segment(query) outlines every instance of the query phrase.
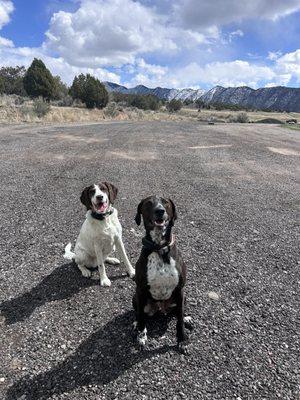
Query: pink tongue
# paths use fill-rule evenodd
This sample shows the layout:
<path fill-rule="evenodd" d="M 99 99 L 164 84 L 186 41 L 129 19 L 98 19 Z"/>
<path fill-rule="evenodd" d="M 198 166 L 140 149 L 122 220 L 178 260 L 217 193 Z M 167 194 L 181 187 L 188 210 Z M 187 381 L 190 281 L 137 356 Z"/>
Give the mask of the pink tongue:
<path fill-rule="evenodd" d="M 102 212 L 105 211 L 106 207 L 106 203 L 101 204 L 98 208 L 98 211 Z"/>

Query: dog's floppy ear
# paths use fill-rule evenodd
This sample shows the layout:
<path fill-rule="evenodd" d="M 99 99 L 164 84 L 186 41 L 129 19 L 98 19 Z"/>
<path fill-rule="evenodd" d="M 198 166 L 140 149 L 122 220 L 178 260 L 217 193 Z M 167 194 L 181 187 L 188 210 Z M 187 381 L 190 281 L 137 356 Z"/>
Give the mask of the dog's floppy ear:
<path fill-rule="evenodd" d="M 172 221 L 175 222 L 173 221 L 177 220 L 177 215 L 176 208 L 174 203 L 170 198 L 169 200 L 170 204 L 171 204 L 173 216 Z"/>
<path fill-rule="evenodd" d="M 89 191 L 91 188 L 91 186 L 87 186 L 83 191 L 80 197 L 80 200 L 83 205 L 89 210 L 91 209 L 91 201 L 89 195 Z"/>
<path fill-rule="evenodd" d="M 142 208 L 144 200 L 142 200 L 139 204 L 137 208 L 137 212 L 135 217 L 135 221 L 138 226 L 141 224 L 141 220 Z"/>
<path fill-rule="evenodd" d="M 118 190 L 118 188 L 114 186 L 114 185 L 106 181 L 102 183 L 107 187 L 108 191 L 108 196 L 111 204 L 113 204 L 117 196 Z"/>

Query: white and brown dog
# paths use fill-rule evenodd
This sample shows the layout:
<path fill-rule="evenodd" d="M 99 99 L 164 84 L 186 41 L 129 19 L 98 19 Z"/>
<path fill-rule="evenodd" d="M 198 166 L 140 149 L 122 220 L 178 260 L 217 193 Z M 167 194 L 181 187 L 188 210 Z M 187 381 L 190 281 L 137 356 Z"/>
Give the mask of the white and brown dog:
<path fill-rule="evenodd" d="M 122 228 L 118 218 L 117 210 L 113 206 L 118 190 L 115 186 L 107 182 L 103 182 L 98 185 L 94 184 L 85 188 L 82 193 L 80 199 L 87 209 L 86 218 L 82 226 L 76 242 L 74 252 L 71 251 L 71 242 L 66 246 L 65 251 L 64 258 L 70 260 L 74 260 L 84 277 L 91 277 L 91 272 L 90 268 L 98 267 L 101 286 L 110 286 L 111 282 L 106 274 L 105 265 L 105 261 L 112 264 L 120 264 L 119 260 L 110 256 L 112 252 L 116 249 L 125 265 L 128 274 L 132 279 L 136 274 L 126 254 L 122 238 Z"/>

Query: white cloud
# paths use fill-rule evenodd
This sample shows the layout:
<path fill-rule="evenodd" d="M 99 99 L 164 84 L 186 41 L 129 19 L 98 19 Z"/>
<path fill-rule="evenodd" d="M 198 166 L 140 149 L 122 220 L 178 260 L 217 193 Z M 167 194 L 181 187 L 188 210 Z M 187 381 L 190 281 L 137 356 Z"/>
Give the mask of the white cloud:
<path fill-rule="evenodd" d="M 234 37 L 242 37 L 244 36 L 244 32 L 242 30 L 238 29 L 237 30 L 229 33 L 229 41 L 232 41 Z"/>
<path fill-rule="evenodd" d="M 141 68 L 137 67 L 136 74 L 129 83 L 130 87 L 140 83 L 150 87 L 161 86 L 180 88 L 192 87 L 197 88 L 202 87 L 211 87 L 217 85 L 226 86 L 248 86 L 256 88 L 267 83 L 274 85 L 286 85 L 290 80 L 292 75 L 281 69 L 279 69 L 277 65 L 273 66 L 259 65 L 240 60 L 228 62 L 219 62 L 209 63 L 203 66 L 193 62 L 182 68 L 174 69 L 156 66 L 152 68 Z M 163 68 L 160 73 L 160 68 Z"/>
<path fill-rule="evenodd" d="M 52 16 L 47 34 L 47 40 L 39 48 L 22 47 L 16 48 L 11 40 L 0 36 L 0 65 L 22 65 L 29 66 L 34 57 L 42 58 L 53 74 L 60 75 L 65 82 L 70 83 L 75 75 L 81 73 L 91 73 L 100 79 L 120 83 L 122 74 L 130 75 L 126 83 L 130 86 L 142 84 L 152 87 L 158 86 L 182 88 L 187 87 L 236 86 L 245 85 L 253 87 L 261 86 L 288 85 L 293 78 L 300 82 L 300 49 L 284 55 L 280 52 L 269 52 L 264 65 L 262 57 L 258 56 L 250 62 L 236 59 L 224 62 L 208 62 L 214 58 L 215 43 L 218 43 L 218 51 L 222 48 L 226 48 L 233 39 L 245 35 L 240 28 L 222 36 L 219 29 L 224 25 L 251 18 L 264 18 L 275 19 L 300 9 L 300 0 L 288 0 L 284 1 L 272 0 L 218 0 L 214 1 L 200 0 L 177 0 L 169 7 L 163 6 L 149 7 L 150 2 L 141 0 L 78 0 L 78 9 L 72 12 L 60 11 Z M 12 1 L 0 0 L 0 27 L 9 22 L 13 7 Z M 154 53 L 168 61 L 166 66 L 145 62 Z M 174 54 L 182 62 L 187 61 L 184 67 L 172 67 L 171 61 Z M 109 66 L 119 67 L 118 73 L 108 71 Z M 229 54 L 218 52 L 220 58 L 227 59 Z"/>
<path fill-rule="evenodd" d="M 282 57 L 282 53 L 279 51 L 275 52 L 270 52 L 269 51 L 268 56 L 267 58 L 272 61 L 273 61 L 277 60 L 281 55 Z"/>
<path fill-rule="evenodd" d="M 73 12 L 62 11 L 55 13 L 51 19 L 49 28 L 46 34 L 47 38 L 46 45 L 48 50 L 63 57 L 69 63 L 76 66 L 92 67 L 107 66 L 120 66 L 130 63 L 135 63 L 135 59 L 154 52 L 158 54 L 171 55 L 183 49 L 188 49 L 208 42 L 219 37 L 219 31 L 217 27 L 208 27 L 201 32 L 189 29 L 183 29 L 177 26 L 171 15 L 157 13 L 157 9 L 146 6 L 137 1 L 131 0 L 82 0 L 77 11 Z"/>
<path fill-rule="evenodd" d="M 35 57 L 43 60 L 53 75 L 59 75 L 65 83 L 71 84 L 74 77 L 80 73 L 89 73 L 95 76 L 102 81 L 109 80 L 118 83 L 120 82 L 120 76 L 103 68 L 95 68 L 79 67 L 73 66 L 68 63 L 61 57 L 52 57 L 48 55 L 44 47 L 38 48 L 20 47 L 18 48 L 14 47 L 11 41 L 6 42 L 0 39 L 0 66 L 10 66 L 23 65 L 28 68 L 32 61 Z"/>
<path fill-rule="evenodd" d="M 0 29 L 10 21 L 10 14 L 13 12 L 14 8 L 12 1 L 8 0 L 0 0 Z"/>
<path fill-rule="evenodd" d="M 183 26 L 195 29 L 202 29 L 214 25 L 218 26 L 228 24 L 247 19 L 256 18 L 275 19 L 292 13 L 300 9 L 300 4 L 299 0 L 226 0 L 216 0 L 212 1 L 202 0 L 179 0 L 179 2 L 173 6 L 174 10 L 174 14 L 177 19 Z"/>
<path fill-rule="evenodd" d="M 299 83 L 300 81 L 300 49 L 297 49 L 296 51 L 282 55 L 282 56 L 276 59 L 276 68 L 279 73 L 284 74 L 290 79 L 295 78 Z"/>
<path fill-rule="evenodd" d="M 14 45 L 12 41 L 8 39 L 1 36 L 0 37 L 0 47 L 14 47 Z"/>
<path fill-rule="evenodd" d="M 116 66 L 134 62 L 135 55 L 157 51 L 169 52 L 177 49 L 177 45 L 172 37 L 174 33 L 172 28 L 168 29 L 163 18 L 155 13 L 152 9 L 132 0 L 83 0 L 78 10 L 74 13 L 60 12 L 53 15 L 47 35 L 48 39 L 47 45 L 49 49 L 62 56 L 71 64 L 77 66 L 84 66 L 97 67 L 101 65 L 112 65 Z"/>

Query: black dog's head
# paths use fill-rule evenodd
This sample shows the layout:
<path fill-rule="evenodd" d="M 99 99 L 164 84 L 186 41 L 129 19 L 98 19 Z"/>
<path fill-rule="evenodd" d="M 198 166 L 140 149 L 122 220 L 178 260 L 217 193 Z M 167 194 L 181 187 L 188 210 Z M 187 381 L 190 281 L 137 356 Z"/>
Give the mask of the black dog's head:
<path fill-rule="evenodd" d="M 164 231 L 169 225 L 173 226 L 174 222 L 177 218 L 176 210 L 175 205 L 171 199 L 165 199 L 161 197 L 153 196 L 149 196 L 141 201 L 138 206 L 136 215 L 135 220 L 138 226 L 141 224 L 141 218 L 142 216 L 146 231 L 151 231 L 155 229 Z"/>
<path fill-rule="evenodd" d="M 118 190 L 115 186 L 108 182 L 103 182 L 97 185 L 96 184 L 86 187 L 83 191 L 80 198 L 81 202 L 86 206 L 87 210 L 91 210 L 98 214 L 104 214 L 108 209 L 110 205 L 114 203 L 118 192 Z"/>

